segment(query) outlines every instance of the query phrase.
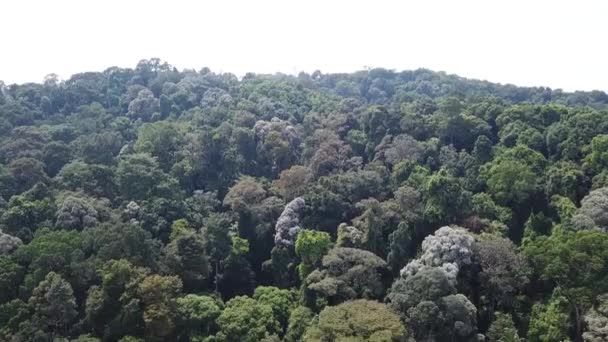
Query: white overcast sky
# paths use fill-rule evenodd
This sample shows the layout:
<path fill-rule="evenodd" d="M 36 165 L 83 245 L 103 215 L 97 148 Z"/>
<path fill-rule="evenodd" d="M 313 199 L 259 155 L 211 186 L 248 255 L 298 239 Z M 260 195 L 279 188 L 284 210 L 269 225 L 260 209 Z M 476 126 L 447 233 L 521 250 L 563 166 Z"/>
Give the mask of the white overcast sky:
<path fill-rule="evenodd" d="M 240 75 L 250 71 L 260 73 L 296 73 L 300 71 L 349 72 L 368 67 L 381 67 L 400 70 L 422 67 L 495 82 L 561 88 L 567 90 L 608 90 L 608 1 L 479 0 L 359 1 L 314 0 L 300 1 L 280 0 L 274 1 L 234 0 L 230 1 L 72 0 L 1 0 L 0 5 L 0 21 L 2 28 L 0 43 L 0 79 L 6 83 L 41 82 L 46 74 L 55 73 L 64 79 L 77 72 L 103 70 L 110 66 L 133 67 L 142 58 L 158 57 L 181 69 L 208 67 L 215 71 L 231 72 Z"/>

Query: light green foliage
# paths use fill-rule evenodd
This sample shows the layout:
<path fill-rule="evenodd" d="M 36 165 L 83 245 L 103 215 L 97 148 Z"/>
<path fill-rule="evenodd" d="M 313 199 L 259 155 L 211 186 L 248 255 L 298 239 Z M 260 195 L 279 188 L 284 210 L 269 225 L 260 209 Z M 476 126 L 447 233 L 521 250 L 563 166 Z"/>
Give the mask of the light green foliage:
<path fill-rule="evenodd" d="M 180 335 L 192 336 L 198 334 L 209 334 L 215 326 L 215 321 L 220 315 L 222 311 L 222 303 L 213 297 L 191 294 L 189 294 L 176 300 L 177 314 L 180 327 L 186 331 L 180 331 Z"/>
<path fill-rule="evenodd" d="M 558 295 L 564 298 L 570 310 L 565 312 L 573 314 L 576 337 L 582 335 L 583 315 L 591 306 L 595 297 L 600 294 L 608 291 L 607 284 L 605 280 L 608 275 L 608 237 L 605 233 L 594 230 L 586 230 L 574 232 L 563 232 L 557 229 L 550 237 L 542 236 L 526 245 L 523 251 L 530 261 L 536 273 L 544 279 L 551 281 L 558 287 Z"/>
<path fill-rule="evenodd" d="M 575 205 L 570 198 L 565 197 L 557 195 L 553 195 L 551 199 L 550 205 L 556 212 L 561 222 L 565 222 L 574 216 L 577 211 L 576 205 Z"/>
<path fill-rule="evenodd" d="M 179 148 L 181 135 L 177 127 L 167 122 L 146 123 L 138 130 L 138 136 L 133 148 L 137 153 L 148 153 L 154 157 L 156 157 L 161 168 L 166 171 L 170 169 L 172 163 L 175 159 L 175 155 Z"/>
<path fill-rule="evenodd" d="M 314 314 L 312 310 L 305 306 L 298 306 L 291 311 L 289 318 L 288 325 L 285 337 L 285 341 L 290 342 L 295 342 L 300 340 L 305 331 L 309 326 L 313 320 Z"/>
<path fill-rule="evenodd" d="M 472 196 L 472 202 L 473 212 L 480 217 L 489 219 L 493 220 L 497 220 L 503 223 L 509 223 L 512 217 L 512 213 L 510 209 L 506 207 L 499 206 L 494 202 L 489 194 L 485 193 L 478 193 Z"/>
<path fill-rule="evenodd" d="M 327 307 L 320 313 L 318 318 L 313 325 L 309 327 L 303 337 L 303 341 L 372 341 L 377 342 L 384 341 L 391 342 L 406 341 L 407 333 L 398 316 L 392 312 L 383 304 L 374 301 L 362 300 L 355 300 L 346 302 L 336 306 Z"/>
<path fill-rule="evenodd" d="M 305 279 L 314 269 L 315 267 L 319 265 L 322 258 L 331 247 L 332 242 L 329 233 L 304 229 L 300 231 L 296 240 L 295 247 L 296 255 L 300 257 L 301 261 L 300 265 L 298 267 L 299 275 L 301 280 Z"/>
<path fill-rule="evenodd" d="M 244 296 L 238 296 L 227 302 L 226 307 L 217 320 L 219 328 L 219 332 L 215 337 L 220 341 L 233 341 L 254 342 L 259 341 L 268 335 L 281 332 L 280 323 L 275 319 L 271 305 L 262 303 L 254 299 Z"/>
<path fill-rule="evenodd" d="M 513 160 L 505 160 L 497 163 L 493 162 L 482 170 L 482 174 L 487 180 L 488 191 L 493 194 L 494 198 L 500 203 L 506 205 L 520 205 L 525 203 L 536 190 L 536 180 L 535 175 L 531 167 L 519 161 Z"/>
<path fill-rule="evenodd" d="M 82 239 L 80 234 L 75 231 L 67 231 L 63 230 L 53 231 L 46 229 L 42 229 L 37 232 L 35 237 L 29 244 L 25 245 L 18 250 L 16 256 L 24 264 L 29 265 L 27 274 L 24 281 L 25 288 L 31 291 L 49 272 L 54 271 L 66 278 L 73 284 L 84 286 L 91 275 L 84 269 L 79 264 L 83 262 L 82 245 Z"/>
<path fill-rule="evenodd" d="M 516 328 L 513 322 L 511 315 L 506 313 L 496 312 L 494 320 L 486 332 L 486 336 L 490 342 L 520 342 L 521 340 L 519 336 Z"/>
<path fill-rule="evenodd" d="M 585 161 L 588 167 L 592 169 L 596 173 L 600 172 L 608 166 L 608 134 L 602 134 L 594 137 L 591 141 L 591 152 L 586 156 Z"/>
<path fill-rule="evenodd" d="M 569 317 L 567 300 L 562 297 L 558 296 L 552 298 L 548 304 L 535 304 L 532 309 L 527 337 L 529 341 L 535 342 L 554 341 L 568 341 L 568 330 L 571 326 Z"/>
<path fill-rule="evenodd" d="M 273 314 L 275 318 L 281 325 L 284 329 L 286 326 L 292 309 L 294 308 L 297 298 L 296 292 L 277 288 L 270 286 L 260 286 L 255 289 L 253 296 L 259 303 L 270 305 L 273 311 Z"/>
<path fill-rule="evenodd" d="M 545 176 L 546 191 L 547 196 L 559 195 L 569 198 L 575 202 L 583 192 L 583 185 L 586 180 L 586 176 L 578 165 L 572 162 L 566 161 L 560 161 L 550 166 L 547 170 Z"/>
<path fill-rule="evenodd" d="M 466 215 L 470 209 L 470 199 L 471 193 L 464 189 L 459 179 L 450 174 L 444 169 L 429 177 L 424 186 L 423 195 L 426 199 L 426 204 L 424 210 L 424 215 L 426 219 L 439 224 L 443 224 L 452 222 L 458 217 L 462 217 Z"/>

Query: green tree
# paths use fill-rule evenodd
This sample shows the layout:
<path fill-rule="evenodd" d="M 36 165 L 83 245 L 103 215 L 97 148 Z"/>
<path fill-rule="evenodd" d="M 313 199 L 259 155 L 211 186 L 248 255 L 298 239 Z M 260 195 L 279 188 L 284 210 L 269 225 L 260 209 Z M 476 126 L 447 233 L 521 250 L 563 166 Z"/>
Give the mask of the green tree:
<path fill-rule="evenodd" d="M 170 170 L 174 162 L 181 143 L 181 134 L 176 126 L 166 122 L 159 122 L 155 123 L 148 123 L 141 126 L 138 132 L 138 136 L 133 149 L 138 153 L 147 153 L 156 158 L 160 166 L 165 172 Z"/>
<path fill-rule="evenodd" d="M 488 190 L 498 202 L 504 205 L 520 205 L 525 204 L 536 191 L 537 183 L 536 177 L 531 167 L 521 162 L 513 160 L 505 160 L 498 162 L 493 162 L 486 168 L 482 169 L 482 174 L 487 180 Z"/>
<path fill-rule="evenodd" d="M 164 249 L 165 259 L 164 261 L 169 273 L 179 275 L 184 285 L 184 289 L 187 291 L 199 290 L 203 288 L 208 278 L 209 270 L 209 265 L 206 253 L 205 243 L 201 234 L 194 231 L 186 231 L 178 233 Z"/>
<path fill-rule="evenodd" d="M 289 317 L 288 325 L 286 333 L 284 340 L 288 342 L 293 342 L 300 341 L 304 333 L 311 323 L 314 317 L 313 311 L 309 308 L 301 305 L 293 309 Z"/>
<path fill-rule="evenodd" d="M 591 152 L 586 156 L 585 161 L 586 165 L 592 170 L 596 173 L 600 172 L 608 166 L 608 134 L 601 134 L 594 137 L 591 141 Z"/>
<path fill-rule="evenodd" d="M 219 341 L 235 341 L 252 342 L 259 341 L 268 335 L 279 333 L 281 329 L 280 324 L 275 318 L 273 314 L 273 309 L 271 305 L 262 303 L 249 297 L 243 296 L 238 296 L 228 301 L 225 308 L 217 320 L 219 331 L 216 337 Z"/>
<path fill-rule="evenodd" d="M 572 313 L 575 339 L 579 340 L 582 334 L 584 325 L 584 315 L 591 306 L 594 300 L 598 295 L 607 291 L 605 278 L 608 274 L 608 235 L 602 232 L 591 230 L 572 232 L 564 232 L 557 230 L 550 236 L 541 236 L 526 245 L 523 251 L 531 262 L 536 273 L 556 286 L 556 291 L 563 300 L 559 302 L 567 303 L 568 310 L 565 315 Z"/>
<path fill-rule="evenodd" d="M 171 338 L 175 332 L 177 315 L 177 305 L 176 300 L 182 289 L 182 283 L 178 277 L 164 276 L 153 274 L 143 279 L 137 289 L 137 294 L 144 306 L 143 317 L 145 325 L 145 335 L 148 340 L 155 341 L 157 340 L 162 341 Z"/>
<path fill-rule="evenodd" d="M 263 304 L 269 305 L 272 309 L 274 317 L 280 324 L 282 328 L 281 336 L 287 326 L 291 311 L 292 311 L 296 303 L 297 297 L 296 293 L 292 290 L 280 289 L 276 287 L 268 286 L 259 286 L 254 290 L 253 299 L 254 299 Z"/>
<path fill-rule="evenodd" d="M 213 332 L 216 326 L 215 322 L 222 312 L 222 303 L 216 299 L 209 296 L 197 295 L 193 294 L 189 294 L 176 300 L 178 320 L 180 329 L 180 335 L 190 338 L 200 334 L 209 335 Z"/>
<path fill-rule="evenodd" d="M 520 342 L 521 340 L 519 336 L 516 328 L 513 322 L 511 315 L 506 313 L 497 312 L 495 315 L 495 319 L 490 326 L 486 332 L 486 336 L 490 342 Z"/>
<path fill-rule="evenodd" d="M 554 297 L 546 304 L 535 304 L 532 309 L 527 337 L 529 341 L 537 342 L 546 341 L 565 341 L 569 340 L 568 335 L 568 330 L 571 326 L 569 317 L 567 300 L 561 296 Z"/>
<path fill-rule="evenodd" d="M 7 256 L 0 255 L 0 304 L 4 304 L 8 301 L 13 299 L 17 296 L 19 287 L 22 281 L 24 273 L 24 269 L 11 258 Z"/>
<path fill-rule="evenodd" d="M 83 245 L 82 237 L 78 232 L 61 230 L 53 231 L 46 229 L 42 229 L 37 232 L 33 240 L 28 244 L 23 246 L 16 252 L 16 256 L 20 263 L 29 267 L 24 282 L 24 287 L 27 292 L 31 291 L 42 281 L 49 272 L 54 272 L 68 280 L 75 288 L 79 296 L 86 289 L 88 281 L 91 279 L 93 270 L 87 270 L 84 260 Z"/>
<path fill-rule="evenodd" d="M 353 248 L 337 247 L 332 249 L 323 257 L 321 267 L 315 270 L 306 277 L 305 282 L 307 289 L 322 297 L 326 298 L 332 303 L 337 303 L 345 300 L 361 298 L 372 299 L 377 299 L 382 297 L 384 293 L 384 288 L 382 282 L 382 274 L 385 270 L 386 264 L 381 258 L 368 251 Z"/>
<path fill-rule="evenodd" d="M 49 338 L 53 339 L 54 337 L 63 335 L 69 329 L 70 325 L 77 317 L 77 307 L 72 288 L 69 283 L 64 280 L 57 273 L 49 272 L 33 291 L 28 303 L 33 312 L 31 320 L 35 327 L 49 334 Z"/>
<path fill-rule="evenodd" d="M 339 305 L 326 307 L 319 315 L 318 320 L 305 331 L 302 341 L 396 341 L 406 341 L 407 333 L 398 316 L 392 312 L 383 304 L 374 301 L 364 300 L 360 299 L 343 303 Z"/>
<path fill-rule="evenodd" d="M 297 237 L 295 245 L 295 253 L 302 260 L 298 268 L 300 279 L 303 280 L 313 271 L 315 267 L 319 266 L 323 256 L 328 252 L 331 247 L 332 242 L 328 233 L 324 232 L 309 230 L 301 230 Z"/>
<path fill-rule="evenodd" d="M 446 169 L 442 169 L 430 177 L 424 186 L 423 195 L 425 199 L 424 215 L 426 219 L 437 224 L 446 224 L 457 220 L 457 218 L 465 216 L 470 209 L 470 199 L 471 193 L 462 187 L 460 180 L 448 173 Z"/>
<path fill-rule="evenodd" d="M 144 200 L 152 197 L 165 196 L 170 198 L 175 189 L 176 185 L 173 179 L 169 178 L 159 167 L 158 162 L 148 154 L 140 153 L 139 154 L 127 155 L 119 161 L 116 173 L 116 181 L 125 199 L 132 200 Z"/>

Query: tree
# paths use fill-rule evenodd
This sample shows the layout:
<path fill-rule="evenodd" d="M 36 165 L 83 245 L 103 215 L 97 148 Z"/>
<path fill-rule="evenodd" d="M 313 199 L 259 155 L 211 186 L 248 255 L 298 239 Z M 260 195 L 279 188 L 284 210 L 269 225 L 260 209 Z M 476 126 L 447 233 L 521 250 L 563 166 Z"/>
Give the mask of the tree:
<path fill-rule="evenodd" d="M 482 236 L 476 244 L 475 253 L 475 259 L 477 259 L 481 268 L 479 275 L 480 279 L 480 292 L 483 294 L 484 302 L 487 306 L 487 312 L 491 320 L 491 316 L 497 307 L 504 309 L 509 309 L 512 305 L 514 298 L 518 291 L 524 288 L 528 282 L 529 271 L 526 261 L 523 256 L 519 254 L 515 245 L 508 239 L 491 235 L 486 236 Z"/>
<path fill-rule="evenodd" d="M 294 308 L 297 300 L 297 295 L 295 291 L 276 288 L 278 287 L 266 286 L 258 286 L 255 290 L 252 298 L 256 300 L 260 303 L 268 305 L 272 308 L 274 318 L 280 323 L 281 328 L 280 335 L 282 336 L 285 331 L 291 312 Z"/>
<path fill-rule="evenodd" d="M 280 323 L 274 318 L 272 306 L 260 302 L 246 296 L 237 296 L 227 302 L 226 307 L 218 318 L 217 323 L 219 327 L 219 331 L 216 337 L 219 341 L 234 341 L 253 342 L 262 340 L 264 337 L 281 332 Z"/>
<path fill-rule="evenodd" d="M 247 240 L 232 235 L 232 243 L 229 255 L 224 260 L 222 273 L 217 276 L 217 285 L 224 298 L 231 298 L 235 296 L 252 293 L 254 288 L 254 279 L 255 275 L 252 269 L 249 260 L 245 257 L 249 252 L 249 244 Z"/>
<path fill-rule="evenodd" d="M 608 216 L 607 212 L 608 208 L 608 188 L 601 188 L 592 191 L 582 199 L 580 208 L 577 214 L 589 218 L 593 223 L 593 225 L 604 231 L 608 230 Z"/>
<path fill-rule="evenodd" d="M 121 135 L 115 132 L 103 132 L 89 135 L 83 135 L 73 142 L 74 150 L 78 151 L 78 155 L 82 158 L 85 163 L 96 164 L 110 165 L 114 164 L 114 159 L 119 153 L 124 144 Z"/>
<path fill-rule="evenodd" d="M 6 232 L 13 235 L 26 242 L 31 240 L 34 232 L 41 226 L 51 226 L 53 217 L 55 213 L 55 207 L 49 190 L 43 183 L 38 183 L 31 189 L 20 195 L 11 197 L 7 207 L 0 217 L 0 223 Z"/>
<path fill-rule="evenodd" d="M 62 142 L 53 141 L 46 145 L 45 146 L 43 152 L 42 160 L 45 166 L 45 171 L 48 175 L 52 177 L 56 175 L 62 167 L 70 161 L 72 152 L 69 146 Z"/>
<path fill-rule="evenodd" d="M 152 239 L 151 234 L 135 224 L 110 221 L 83 231 L 81 235 L 83 240 L 83 245 L 94 254 L 97 260 L 102 263 L 113 259 L 125 259 L 138 266 L 144 266 L 152 268 L 157 268 L 158 259 L 161 247 L 158 240 Z"/>
<path fill-rule="evenodd" d="M 314 314 L 312 310 L 305 306 L 300 305 L 293 309 L 289 317 L 288 325 L 286 333 L 284 340 L 288 342 L 293 342 L 300 341 L 304 333 L 311 323 L 314 317 Z"/>
<path fill-rule="evenodd" d="M 608 150 L 608 134 L 601 134 L 594 137 L 591 141 L 591 152 L 587 155 L 585 159 L 586 165 L 592 170 L 597 173 L 604 169 L 608 166 L 608 155 L 606 151 Z"/>
<path fill-rule="evenodd" d="M 153 93 L 149 89 L 143 88 L 137 93 L 137 97 L 130 102 L 128 106 L 128 115 L 136 119 L 140 119 L 145 122 L 151 121 L 155 121 L 156 119 L 160 119 L 160 104 L 159 99 L 155 98 Z"/>
<path fill-rule="evenodd" d="M 47 183 L 51 181 L 44 170 L 44 164 L 36 159 L 30 158 L 20 158 L 12 161 L 8 166 L 11 173 L 15 181 L 16 192 L 20 193 L 28 190 L 38 183 Z"/>
<path fill-rule="evenodd" d="M 597 301 L 593 308 L 589 310 L 584 319 L 587 327 L 582 336 L 585 342 L 599 342 L 608 339 L 608 333 L 605 328 L 608 324 L 608 309 L 606 305 L 608 298 L 606 294 L 603 294 L 597 297 Z"/>
<path fill-rule="evenodd" d="M 445 226 L 437 230 L 434 235 L 427 236 L 422 244 L 422 252 L 419 257 L 406 265 L 401 271 L 401 275 L 405 277 L 413 275 L 426 266 L 431 267 L 442 267 L 454 282 L 461 267 L 471 264 L 474 251 L 475 242 L 472 236 L 462 228 Z"/>
<path fill-rule="evenodd" d="M 408 334 L 400 321 L 398 316 L 392 312 L 383 304 L 373 301 L 360 299 L 360 300 L 349 301 L 336 306 L 328 306 L 320 313 L 317 321 L 307 329 L 302 341 L 340 341 L 344 340 L 355 341 L 405 341 Z"/>
<path fill-rule="evenodd" d="M 0 255 L 0 304 L 3 304 L 13 299 L 17 296 L 19 287 L 23 279 L 24 269 L 8 256 Z"/>
<path fill-rule="evenodd" d="M 416 307 L 421 303 L 429 301 L 435 301 L 441 298 L 455 293 L 456 291 L 454 284 L 449 278 L 448 274 L 442 269 L 438 267 L 427 267 L 420 269 L 417 273 L 407 277 L 399 277 L 393 284 L 387 296 L 387 299 L 391 308 L 400 314 L 406 320 L 411 315 L 410 310 Z"/>
<path fill-rule="evenodd" d="M 307 186 L 309 185 L 312 179 L 312 173 L 310 169 L 304 166 L 296 165 L 288 169 L 281 172 L 278 179 L 273 182 L 272 188 L 282 197 L 287 201 L 289 201 L 304 194 Z"/>
<path fill-rule="evenodd" d="M 5 201 L 9 199 L 14 193 L 16 191 L 15 186 L 15 180 L 12 174 L 5 166 L 0 164 L 0 196 Z"/>
<path fill-rule="evenodd" d="M 466 216 L 470 206 L 470 193 L 462 187 L 460 180 L 454 177 L 450 174 L 445 169 L 441 169 L 440 171 L 430 177 L 424 186 L 423 195 L 425 199 L 424 215 L 427 220 L 436 223 L 444 224 L 455 221 L 460 217 Z"/>
<path fill-rule="evenodd" d="M 110 217 L 110 206 L 109 201 L 99 200 L 90 198 L 85 195 L 76 193 L 72 194 L 68 193 L 63 196 L 63 199 L 59 200 L 56 216 L 55 226 L 59 228 L 81 230 L 84 228 L 94 226 L 98 224 L 102 221 L 107 221 Z"/>
<path fill-rule="evenodd" d="M 6 255 L 11 253 L 18 249 L 23 243 L 19 238 L 6 234 L 1 231 L 0 232 L 0 255 Z"/>
<path fill-rule="evenodd" d="M 168 273 L 180 275 L 185 290 L 190 291 L 199 290 L 203 288 L 208 277 L 209 271 L 208 259 L 206 253 L 205 243 L 201 234 L 194 231 L 187 230 L 177 234 L 164 249 L 165 259 L 165 263 Z"/>
<path fill-rule="evenodd" d="M 548 198 L 554 195 L 560 195 L 569 198 L 574 201 L 577 201 L 586 189 L 583 188 L 583 184 L 586 182 L 586 178 L 579 166 L 572 162 L 568 161 L 562 161 L 548 167 L 545 177 L 546 188 L 545 192 Z"/>
<path fill-rule="evenodd" d="M 345 300 L 361 298 L 372 299 L 376 299 L 381 298 L 384 293 L 384 288 L 382 282 L 382 273 L 386 267 L 386 263 L 379 257 L 368 251 L 358 249 L 342 247 L 337 247 L 332 249 L 323 257 L 321 267 L 311 273 L 306 277 L 305 284 L 307 288 L 320 296 L 328 299 L 330 303 L 336 303 Z"/>
<path fill-rule="evenodd" d="M 209 296 L 205 296 L 192 294 L 189 294 L 176 300 L 178 320 L 179 327 L 186 331 L 179 334 L 191 338 L 198 335 L 210 335 L 215 328 L 215 322 L 222 312 L 222 303 L 216 299 Z"/>
<path fill-rule="evenodd" d="M 90 195 L 112 199 L 116 196 L 117 188 L 114 177 L 114 170 L 107 166 L 96 164 L 88 164 L 81 161 L 74 161 L 67 164 L 62 168 L 54 179 L 60 188 L 72 191 L 77 191 L 81 190 Z"/>
<path fill-rule="evenodd" d="M 300 141 L 300 137 L 295 128 L 287 122 L 275 117 L 270 121 L 265 121 L 261 120 L 256 122 L 253 129 L 256 135 L 258 141 L 257 148 L 257 152 L 260 163 L 258 165 L 269 165 L 271 174 L 276 175 L 281 171 L 288 168 L 297 158 L 299 151 L 298 149 Z"/>
<path fill-rule="evenodd" d="M 562 297 L 558 296 L 553 298 L 546 304 L 542 304 L 538 303 L 533 306 L 527 336 L 528 340 L 536 342 L 545 341 L 561 341 L 568 340 L 568 330 L 571 326 L 567 311 L 567 300 Z"/>
<path fill-rule="evenodd" d="M 300 279 L 303 280 L 315 269 L 313 268 L 320 266 L 320 263 L 324 255 L 328 252 L 331 247 L 331 239 L 329 233 L 309 230 L 303 230 L 298 234 L 295 246 L 295 253 L 302 260 L 298 268 Z"/>
<path fill-rule="evenodd" d="M 116 340 L 123 336 L 131 334 L 140 335 L 144 332 L 143 312 L 140 306 L 140 300 L 137 295 L 138 286 L 149 273 L 148 269 L 136 267 L 125 259 L 107 261 L 100 269 L 101 287 L 94 286 L 89 290 L 84 309 L 86 321 L 90 324 L 94 332 L 105 339 Z"/>
<path fill-rule="evenodd" d="M 175 126 L 166 122 L 159 122 L 155 123 L 148 123 L 141 126 L 138 132 L 138 136 L 133 147 L 137 153 L 147 153 L 156 158 L 160 166 L 165 172 L 169 171 L 176 157 L 177 152 L 181 143 L 181 134 Z"/>
<path fill-rule="evenodd" d="M 48 229 L 40 229 L 36 234 L 33 240 L 28 244 L 23 246 L 16 252 L 16 256 L 20 263 L 28 266 L 28 271 L 24 281 L 25 291 L 30 292 L 42 281 L 43 281 L 48 273 L 54 272 L 68 280 L 70 284 L 76 288 L 77 295 L 80 295 L 86 289 L 88 281 L 92 275 L 93 270 L 88 270 L 84 264 L 84 254 L 82 250 L 83 244 L 82 238 L 77 231 L 70 231 L 62 230 L 52 231 Z"/>
<path fill-rule="evenodd" d="M 536 273 L 556 286 L 557 295 L 564 299 L 559 302 L 567 303 L 570 310 L 565 315 L 572 313 L 574 324 L 575 339 L 579 341 L 583 331 L 585 313 L 590 308 L 593 301 L 598 295 L 607 291 L 606 279 L 608 267 L 608 237 L 605 233 L 594 230 L 586 230 L 574 232 L 564 232 L 557 230 L 550 236 L 541 236 L 524 247 L 524 253 L 531 262 Z M 555 304 L 547 309 L 548 310 L 558 306 L 562 308 L 563 304 Z"/>
<path fill-rule="evenodd" d="M 297 197 L 286 205 L 285 208 L 279 217 L 275 226 L 276 233 L 275 236 L 275 245 L 278 247 L 286 247 L 293 246 L 300 229 L 299 222 L 300 224 L 299 216 L 303 213 L 305 202 L 303 198 Z"/>
<path fill-rule="evenodd" d="M 434 336 L 439 340 L 451 337 L 458 341 L 467 341 L 476 333 L 476 308 L 466 297 L 460 294 L 455 294 L 455 288 L 447 273 L 443 269 L 436 267 L 424 267 L 414 275 L 399 279 L 394 283 L 388 296 L 389 304 L 407 323 L 417 340 L 430 340 Z"/>
<path fill-rule="evenodd" d="M 77 316 L 77 307 L 72 288 L 69 283 L 64 280 L 57 273 L 49 272 L 33 291 L 28 303 L 33 312 L 31 320 L 35 327 L 49 334 L 50 339 L 63 335 Z"/>
<path fill-rule="evenodd" d="M 336 244 L 337 247 L 342 247 L 361 248 L 363 245 L 363 232 L 353 226 L 350 226 L 345 223 L 341 223 L 338 227 L 337 237 Z"/>
<path fill-rule="evenodd" d="M 353 224 L 362 234 L 362 241 L 364 248 L 380 256 L 384 256 L 386 253 L 385 232 L 387 224 L 385 217 L 385 213 L 379 201 L 375 199 L 367 199 L 357 203 L 356 207 L 363 212 L 361 215 L 353 219 Z"/>
<path fill-rule="evenodd" d="M 158 340 L 162 341 L 167 339 L 174 334 L 176 325 L 177 307 L 176 298 L 181 293 L 182 287 L 182 283 L 178 277 L 162 276 L 154 274 L 144 278 L 137 288 L 137 294 L 144 306 L 143 317 L 146 330 L 145 332 L 146 338 L 153 341 Z"/>
<path fill-rule="evenodd" d="M 157 161 L 149 155 L 141 153 L 126 156 L 119 161 L 116 173 L 117 183 L 125 199 L 134 200 L 143 200 L 152 197 L 167 195 L 171 196 L 175 186 L 174 181 L 164 173 L 160 169 Z"/>
<path fill-rule="evenodd" d="M 490 326 L 486 332 L 486 336 L 490 342 L 517 342 L 521 341 L 516 328 L 513 322 L 511 315 L 506 313 L 497 312 L 495 315 L 495 319 Z"/>
<path fill-rule="evenodd" d="M 494 161 L 486 168 L 482 169 L 482 174 L 487 180 L 488 191 L 493 194 L 496 200 L 503 205 L 522 205 L 528 200 L 536 190 L 537 185 L 535 175 L 531 167 L 521 162 L 513 160 L 506 160 L 499 162 Z"/>

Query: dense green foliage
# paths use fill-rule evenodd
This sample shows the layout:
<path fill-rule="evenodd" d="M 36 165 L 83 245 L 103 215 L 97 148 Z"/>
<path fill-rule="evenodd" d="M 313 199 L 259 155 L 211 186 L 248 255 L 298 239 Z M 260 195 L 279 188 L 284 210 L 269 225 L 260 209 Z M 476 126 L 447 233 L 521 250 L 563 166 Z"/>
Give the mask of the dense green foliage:
<path fill-rule="evenodd" d="M 156 59 L 141 61 L 134 69 L 110 68 L 104 71 L 78 74 L 63 82 L 50 74 L 42 84 L 0 85 L 0 341 L 430 341 L 605 341 L 608 308 L 608 95 L 600 91 L 567 93 L 559 90 L 498 85 L 425 70 L 396 72 L 377 68 L 349 74 L 247 75 L 216 74 L 207 69 L 180 71 Z"/>

